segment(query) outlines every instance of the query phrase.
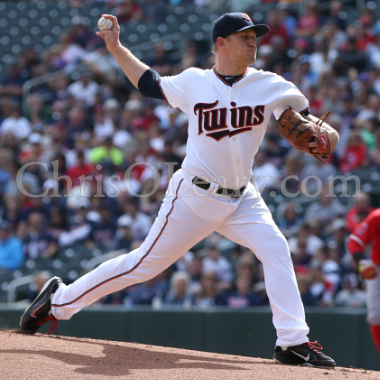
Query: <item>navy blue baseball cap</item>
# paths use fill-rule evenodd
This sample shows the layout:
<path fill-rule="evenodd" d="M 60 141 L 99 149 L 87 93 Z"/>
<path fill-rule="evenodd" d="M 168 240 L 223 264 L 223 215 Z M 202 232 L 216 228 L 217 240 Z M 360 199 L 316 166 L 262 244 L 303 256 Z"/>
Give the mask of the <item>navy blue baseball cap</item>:
<path fill-rule="evenodd" d="M 256 37 L 261 37 L 268 33 L 270 29 L 267 25 L 263 24 L 259 24 L 255 25 L 250 17 L 245 13 L 234 12 L 236 13 L 227 13 L 222 16 L 215 22 L 212 33 L 212 42 L 216 43 L 217 38 L 220 37 L 225 38 L 230 35 L 250 28 L 254 29 L 256 33 Z"/>

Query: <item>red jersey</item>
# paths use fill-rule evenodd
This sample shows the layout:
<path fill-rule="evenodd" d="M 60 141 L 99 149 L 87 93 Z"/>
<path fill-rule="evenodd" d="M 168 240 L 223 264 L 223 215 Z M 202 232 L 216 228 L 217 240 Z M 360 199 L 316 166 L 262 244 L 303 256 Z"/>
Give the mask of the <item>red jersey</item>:
<path fill-rule="evenodd" d="M 348 248 L 352 255 L 357 252 L 363 252 L 364 248 L 369 244 L 373 242 L 371 254 L 370 259 L 378 266 L 380 266 L 380 208 L 375 210 L 365 218 L 365 220 L 356 227 L 353 232 L 350 236 L 348 244 Z"/>

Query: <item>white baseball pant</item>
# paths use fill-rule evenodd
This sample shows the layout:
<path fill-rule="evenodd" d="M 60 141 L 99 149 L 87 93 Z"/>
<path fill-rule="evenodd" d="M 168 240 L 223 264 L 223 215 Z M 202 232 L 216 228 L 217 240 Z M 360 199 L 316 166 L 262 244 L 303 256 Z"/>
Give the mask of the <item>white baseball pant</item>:
<path fill-rule="evenodd" d="M 181 169 L 173 175 L 169 185 L 168 191 L 155 221 L 144 243 L 137 249 L 127 254 L 119 256 L 106 262 L 68 286 L 61 284 L 54 295 L 52 302 L 52 314 L 58 319 L 69 319 L 77 312 L 104 296 L 134 284 L 144 282 L 154 277 L 171 265 L 198 242 L 216 230 L 231 240 L 252 250 L 263 264 L 266 288 L 273 314 L 273 322 L 277 332 L 277 346 L 288 346 L 306 343 L 309 329 L 305 321 L 305 315 L 297 284 L 288 246 L 286 240 L 276 225 L 268 208 L 252 184 L 248 184 L 243 196 L 237 198 L 216 194 L 194 186 L 191 182 L 192 178 Z"/>

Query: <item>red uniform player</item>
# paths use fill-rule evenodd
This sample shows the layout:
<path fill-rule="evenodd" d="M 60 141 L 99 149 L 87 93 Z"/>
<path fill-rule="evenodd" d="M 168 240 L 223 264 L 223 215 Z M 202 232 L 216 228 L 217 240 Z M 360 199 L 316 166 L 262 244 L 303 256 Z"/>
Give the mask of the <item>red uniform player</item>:
<path fill-rule="evenodd" d="M 363 279 L 367 280 L 367 295 L 368 321 L 370 325 L 372 337 L 380 354 L 380 208 L 370 213 L 354 230 L 349 239 L 348 248 L 351 253 L 358 264 L 360 273 Z M 369 261 L 365 259 L 364 251 L 366 246 L 373 242 Z"/>

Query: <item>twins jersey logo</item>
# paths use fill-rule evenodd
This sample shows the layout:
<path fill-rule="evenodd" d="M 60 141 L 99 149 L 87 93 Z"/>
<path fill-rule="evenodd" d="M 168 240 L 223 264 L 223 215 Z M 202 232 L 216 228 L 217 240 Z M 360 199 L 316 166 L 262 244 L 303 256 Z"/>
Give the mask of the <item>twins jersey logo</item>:
<path fill-rule="evenodd" d="M 244 132 L 251 131 L 253 126 L 261 124 L 264 118 L 265 105 L 259 105 L 254 108 L 248 106 L 236 107 L 236 102 L 231 102 L 231 104 L 234 108 L 229 109 L 230 113 L 230 120 L 232 127 L 237 130 L 231 131 L 228 130 L 227 121 L 227 108 L 215 108 L 219 102 L 218 100 L 213 103 L 199 103 L 194 106 L 194 113 L 198 115 L 198 135 L 202 134 L 205 130 L 207 137 L 210 137 L 218 141 L 227 136 L 231 137 Z"/>

